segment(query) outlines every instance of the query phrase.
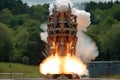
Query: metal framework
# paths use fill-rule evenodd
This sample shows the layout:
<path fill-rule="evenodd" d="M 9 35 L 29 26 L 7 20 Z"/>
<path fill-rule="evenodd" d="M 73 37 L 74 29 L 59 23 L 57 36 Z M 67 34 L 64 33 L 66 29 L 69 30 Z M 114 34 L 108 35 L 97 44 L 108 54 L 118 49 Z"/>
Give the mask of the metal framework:
<path fill-rule="evenodd" d="M 69 4 L 68 6 L 68 10 L 66 11 L 58 11 L 56 5 L 54 5 L 54 8 L 52 12 L 52 16 L 51 14 L 48 18 L 48 38 L 47 36 L 48 43 L 50 47 L 50 54 L 53 55 L 58 54 L 56 55 L 64 56 L 68 54 L 73 55 L 75 54 L 75 48 L 77 40 L 77 35 L 76 37 L 77 31 L 77 24 L 76 20 L 77 16 L 72 14 L 71 12 L 71 8 Z"/>

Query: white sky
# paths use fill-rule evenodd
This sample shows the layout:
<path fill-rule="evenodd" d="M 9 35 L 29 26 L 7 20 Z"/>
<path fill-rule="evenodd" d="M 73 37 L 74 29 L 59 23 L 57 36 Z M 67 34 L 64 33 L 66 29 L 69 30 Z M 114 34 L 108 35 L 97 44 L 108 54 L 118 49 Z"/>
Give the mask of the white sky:
<path fill-rule="evenodd" d="M 21 0 L 25 3 L 29 3 L 27 4 L 31 6 L 32 5 L 47 3 L 50 3 L 56 1 L 54 0 Z M 76 2 L 80 2 L 78 3 L 85 2 L 93 1 L 98 2 L 105 2 L 106 1 L 107 2 L 112 0 L 71 0 L 69 1 Z M 113 0 L 111 1 L 115 1 L 117 0 Z M 120 0 L 119 0 L 119 1 L 120 1 Z"/>

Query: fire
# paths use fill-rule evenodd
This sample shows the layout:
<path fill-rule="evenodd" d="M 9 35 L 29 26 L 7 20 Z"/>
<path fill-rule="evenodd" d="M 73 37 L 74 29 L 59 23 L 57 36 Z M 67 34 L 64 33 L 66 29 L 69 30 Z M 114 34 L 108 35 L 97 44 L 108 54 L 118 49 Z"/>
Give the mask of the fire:
<path fill-rule="evenodd" d="M 60 57 L 56 56 L 51 56 L 49 57 L 43 61 L 44 62 L 40 64 L 40 72 L 43 74 L 49 74 L 47 73 L 52 74 L 59 74 L 60 73 L 59 68 L 61 60 Z"/>
<path fill-rule="evenodd" d="M 80 59 L 75 56 L 68 55 L 66 56 L 60 56 L 56 55 L 54 56 L 52 55 L 50 56 L 43 61 L 40 65 L 40 71 L 41 73 L 46 75 L 47 74 L 76 74 L 80 75 L 84 74 L 86 70 L 86 66 Z"/>

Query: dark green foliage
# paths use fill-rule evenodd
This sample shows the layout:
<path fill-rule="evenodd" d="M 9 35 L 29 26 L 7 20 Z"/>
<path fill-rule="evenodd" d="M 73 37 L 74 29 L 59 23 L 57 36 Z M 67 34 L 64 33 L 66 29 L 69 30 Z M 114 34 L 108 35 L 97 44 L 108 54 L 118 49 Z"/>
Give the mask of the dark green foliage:
<path fill-rule="evenodd" d="M 120 21 L 120 7 L 119 9 L 120 5 L 120 4 L 117 4 L 113 6 L 112 9 L 114 12 L 111 13 L 111 16 L 113 16 L 113 18 L 119 21 Z"/>
<path fill-rule="evenodd" d="M 0 61 L 8 61 L 17 62 L 21 63 L 28 64 L 36 65 L 40 63 L 45 57 L 42 53 L 45 53 L 44 48 L 45 50 L 46 45 L 42 40 L 41 42 L 40 33 L 41 31 L 40 26 L 41 22 L 46 22 L 48 14 L 48 9 L 49 5 L 48 4 L 32 6 L 32 7 L 27 6 L 27 4 L 25 4 L 20 0 L 0 0 L 0 22 L 3 22 L 1 23 L 0 24 Z M 14 33 L 12 34 L 11 35 L 11 30 Z"/>
<path fill-rule="evenodd" d="M 120 60 L 120 55 L 119 55 L 120 54 L 120 45 L 119 44 L 120 44 L 120 23 L 118 24 L 113 25 L 112 28 L 106 33 L 106 35 L 104 36 L 104 39 L 103 39 L 101 44 L 102 44 L 102 52 L 104 52 L 105 53 L 105 55 L 111 56 L 111 57 L 109 57 L 109 60 Z M 108 58 L 106 58 L 107 60 Z M 107 57 L 107 56 L 106 56 Z"/>
<path fill-rule="evenodd" d="M 41 29 L 39 28 L 40 24 L 37 20 L 29 20 L 19 28 L 16 35 L 15 36 L 14 48 L 15 54 L 14 58 L 15 57 L 14 61 L 16 62 L 31 64 L 37 65 L 38 64 L 46 57 L 44 56 L 43 56 L 42 52 L 44 51 L 43 46 L 44 48 L 44 44 L 40 39 L 40 35 Z"/>
<path fill-rule="evenodd" d="M 12 13 L 11 12 L 7 7 L 6 9 L 2 9 L 2 11 L 0 13 L 0 22 L 7 24 L 8 20 L 9 19 L 13 17 Z"/>
<path fill-rule="evenodd" d="M 120 4 L 120 2 L 116 0 L 113 4 L 113 1 L 112 0 L 108 2 L 101 2 L 97 3 L 92 1 L 90 3 L 86 3 L 86 7 L 85 10 L 89 11 L 99 9 L 103 10 L 111 8 L 114 4 Z"/>
<path fill-rule="evenodd" d="M 86 3 L 86 7 L 85 10 L 90 11 L 91 10 L 95 10 L 97 7 L 98 6 L 96 2 L 91 1 L 90 3 Z"/>
<path fill-rule="evenodd" d="M 109 2 L 110 3 L 106 3 L 108 7 L 106 9 L 102 10 L 102 9 L 98 7 L 94 10 L 91 9 L 92 17 L 91 15 L 92 19 L 92 24 L 88 29 L 88 35 L 90 35 L 95 41 L 99 49 L 100 54 L 97 59 L 98 60 L 120 60 L 120 54 L 119 56 L 120 52 L 119 54 L 120 50 L 120 41 L 119 43 L 120 39 L 120 18 L 119 20 L 120 16 L 119 17 L 120 13 L 120 4 L 119 2 L 115 3 Z M 102 5 L 101 7 L 103 7 Z M 99 6 L 99 3 L 98 4 Z"/>
<path fill-rule="evenodd" d="M 120 12 L 119 8 L 120 10 L 119 6 L 120 8 L 120 2 L 117 0 L 114 2 L 112 0 L 108 2 L 101 2 L 97 3 L 92 1 L 89 3 L 85 3 L 86 7 L 85 6 L 85 10 L 91 13 L 92 24 L 99 24 L 100 20 L 104 20 L 107 16 L 114 16 L 114 18 L 117 18 L 115 19 L 120 20 L 119 14 L 120 16 L 119 12 L 120 14 L 119 10 Z"/>
<path fill-rule="evenodd" d="M 31 13 L 30 14 L 33 19 L 36 19 L 43 23 L 43 22 L 47 20 L 47 17 L 49 14 L 48 6 L 49 8 L 48 4 L 40 5 L 41 4 L 34 6 L 33 6 L 30 8 L 31 12 L 30 10 Z"/>
<path fill-rule="evenodd" d="M 7 61 L 5 62 L 11 61 L 12 54 L 13 50 L 12 45 L 12 33 L 10 29 L 9 30 L 8 26 L 0 22 L 0 61 Z"/>
<path fill-rule="evenodd" d="M 23 4 L 22 0 L 0 0 L 0 12 L 2 9 L 9 8 L 7 9 L 12 10 L 10 11 L 14 14 L 20 14 L 24 13 L 29 12 L 29 6 L 28 8 L 27 4 Z"/>

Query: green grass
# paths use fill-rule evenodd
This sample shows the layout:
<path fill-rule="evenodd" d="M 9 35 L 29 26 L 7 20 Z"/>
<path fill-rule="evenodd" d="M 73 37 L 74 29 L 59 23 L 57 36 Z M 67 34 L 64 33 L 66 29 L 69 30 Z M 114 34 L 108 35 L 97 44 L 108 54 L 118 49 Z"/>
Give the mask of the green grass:
<path fill-rule="evenodd" d="M 107 76 L 101 76 L 97 78 L 103 78 L 114 79 L 120 79 L 120 75 L 118 73 L 117 75 L 113 75 Z"/>
<path fill-rule="evenodd" d="M 115 75 L 110 78 L 116 79 L 120 79 L 120 75 Z"/>
<path fill-rule="evenodd" d="M 17 63 L 6 63 L 0 62 L 0 73 L 8 73 L 12 72 L 13 73 L 24 73 L 22 74 L 17 75 L 19 74 L 15 74 L 11 75 L 12 78 L 23 78 L 24 77 L 26 78 L 33 77 L 31 78 L 40 77 L 44 76 L 40 74 L 39 70 L 39 66 L 35 66 L 25 65 Z M 0 78 L 10 78 L 10 75 L 11 74 L 0 74 Z"/>

